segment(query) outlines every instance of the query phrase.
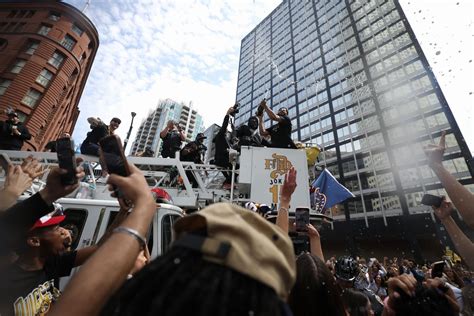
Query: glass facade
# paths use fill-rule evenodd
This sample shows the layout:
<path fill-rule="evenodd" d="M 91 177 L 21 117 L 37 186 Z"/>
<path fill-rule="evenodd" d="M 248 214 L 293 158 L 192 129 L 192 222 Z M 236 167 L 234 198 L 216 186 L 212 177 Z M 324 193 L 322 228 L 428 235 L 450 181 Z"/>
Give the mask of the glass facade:
<path fill-rule="evenodd" d="M 155 152 L 155 156 L 158 157 L 161 151 L 162 141 L 159 135 L 161 131 L 165 128 L 168 121 L 172 120 L 178 123 L 183 128 L 186 138 L 186 143 L 195 140 L 197 134 L 204 131 L 203 120 L 201 115 L 189 105 L 177 102 L 170 99 L 160 100 L 155 110 L 151 111 L 145 119 L 141 123 L 129 154 L 136 155 L 142 152 L 147 148 L 149 148 Z"/>
<path fill-rule="evenodd" d="M 428 166 L 422 149 L 424 145 L 438 141 L 442 130 L 447 131 L 447 147 L 444 164 L 456 177 L 467 185 L 474 183 L 468 163 L 472 158 L 443 95 L 399 4 L 394 0 L 289 0 L 283 2 L 242 40 L 236 98 L 241 104 L 241 111 L 236 117 L 236 125 L 240 125 L 256 112 L 259 103 L 264 97 L 274 110 L 286 106 L 293 123 L 292 139 L 309 144 L 318 144 L 322 149 L 318 164 L 327 168 L 357 196 L 341 206 L 349 217 L 380 217 L 415 214 L 421 211 L 420 201 L 423 194 L 442 190 L 439 182 Z M 266 126 L 271 125 L 267 117 Z"/>

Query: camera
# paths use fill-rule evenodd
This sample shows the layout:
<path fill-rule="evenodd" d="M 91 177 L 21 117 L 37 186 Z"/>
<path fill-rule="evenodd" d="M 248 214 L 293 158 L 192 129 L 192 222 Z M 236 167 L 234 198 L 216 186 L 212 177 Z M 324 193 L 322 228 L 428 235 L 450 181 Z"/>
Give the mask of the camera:
<path fill-rule="evenodd" d="M 239 112 L 240 103 L 238 102 L 237 101 L 233 107 L 234 111 L 229 115 L 234 116 L 235 116 L 236 113 L 240 113 Z"/>

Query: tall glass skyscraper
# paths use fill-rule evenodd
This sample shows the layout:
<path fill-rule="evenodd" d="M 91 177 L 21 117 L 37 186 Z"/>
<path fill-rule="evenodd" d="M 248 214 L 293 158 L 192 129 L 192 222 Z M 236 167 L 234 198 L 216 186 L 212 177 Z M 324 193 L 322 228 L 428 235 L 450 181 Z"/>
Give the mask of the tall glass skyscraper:
<path fill-rule="evenodd" d="M 264 97 L 273 109 L 287 106 L 293 126 L 292 138 L 301 142 L 318 144 L 322 149 L 318 165 L 326 167 L 357 196 L 339 207 L 340 213 L 335 215 L 336 227 L 345 227 L 352 242 L 351 248 L 363 249 L 367 241 L 363 234 L 380 233 L 381 238 L 393 240 L 397 248 L 403 248 L 403 241 L 409 241 L 407 249 L 429 258 L 429 249 L 423 246 L 434 233 L 444 238 L 428 207 L 419 205 L 424 193 L 446 195 L 438 180 L 428 166 L 422 147 L 429 143 L 438 142 L 442 130 L 447 131 L 447 147 L 444 164 L 457 179 L 474 191 L 472 157 L 435 78 L 398 1 L 389 0 L 287 0 L 282 3 L 242 40 L 236 99 L 242 104 L 235 125 L 244 124 Z M 408 240 L 411 225 L 416 228 L 421 224 L 426 228 Z M 333 234 L 334 242 L 343 237 Z M 392 227 L 388 233 L 386 226 Z M 267 119 L 266 126 L 271 124 Z"/>
<path fill-rule="evenodd" d="M 154 151 L 156 157 L 160 156 L 162 141 L 159 134 L 166 126 L 168 121 L 172 120 L 178 123 L 183 129 L 186 136 L 185 142 L 189 142 L 194 140 L 198 133 L 202 132 L 204 128 L 202 116 L 194 109 L 193 110 L 191 103 L 189 106 L 181 102 L 180 103 L 170 99 L 163 100 L 160 100 L 155 110 L 151 111 L 148 115 L 141 123 L 132 146 L 130 154 L 133 155 L 139 154 L 148 148 Z"/>

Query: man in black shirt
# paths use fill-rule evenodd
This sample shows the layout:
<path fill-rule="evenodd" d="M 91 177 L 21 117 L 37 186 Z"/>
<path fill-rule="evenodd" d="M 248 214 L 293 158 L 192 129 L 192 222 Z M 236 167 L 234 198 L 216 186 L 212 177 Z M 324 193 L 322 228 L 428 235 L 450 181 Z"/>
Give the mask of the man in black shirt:
<path fill-rule="evenodd" d="M 207 148 L 202 142 L 207 138 L 203 133 L 198 133 L 196 137 L 195 141 L 188 143 L 180 152 L 180 161 L 186 161 L 193 162 L 197 164 L 203 164 L 203 158 Z M 193 187 L 197 187 L 198 183 L 194 176 L 192 171 L 186 171 L 186 174 L 191 183 Z"/>
<path fill-rule="evenodd" d="M 68 275 L 73 267 L 80 265 L 95 252 L 96 246 L 87 247 L 73 252 L 65 252 L 68 245 L 71 241 L 70 236 L 58 225 L 66 217 L 55 212 L 52 204 L 55 200 L 72 192 L 77 188 L 78 184 L 65 186 L 61 185 L 61 175 L 65 171 L 58 168 L 52 168 L 48 176 L 46 187 L 31 197 L 16 204 L 0 214 L 0 254 L 4 255 L 13 250 L 17 253 L 18 259 L 0 271 L 0 315 L 44 315 L 61 293 L 55 286 L 53 280 L 60 277 Z M 83 170 L 79 167 L 76 175 L 78 179 L 84 176 Z"/>
<path fill-rule="evenodd" d="M 252 116 L 248 119 L 247 125 L 241 125 L 237 130 L 237 137 L 239 141 L 238 144 L 238 150 L 240 153 L 240 147 L 245 146 L 262 147 L 262 140 L 258 130 L 259 126 L 259 122 L 258 117 Z"/>
<path fill-rule="evenodd" d="M 25 140 L 30 140 L 31 136 L 27 128 L 20 121 L 16 112 L 8 112 L 8 118 L 5 122 L 0 122 L 0 149 L 5 150 L 21 150 L 22 147 Z"/>
<path fill-rule="evenodd" d="M 86 138 L 83 142 L 81 146 L 81 153 L 86 155 L 99 156 L 99 141 L 106 136 L 114 134 L 114 131 L 118 128 L 122 121 L 118 118 L 112 118 L 108 127 L 104 122 L 98 119 L 92 117 L 87 119 L 91 126 L 90 126 L 92 130 L 88 133 Z"/>
<path fill-rule="evenodd" d="M 233 168 L 229 161 L 229 157 L 230 137 L 228 130 L 227 130 L 230 118 L 230 117 L 235 110 L 235 106 L 231 106 L 228 110 L 224 118 L 223 123 L 219 131 L 212 141 L 215 143 L 215 149 L 214 164 L 220 167 L 228 169 Z M 225 178 L 223 185 L 225 188 L 231 184 L 231 172 L 227 171 L 222 171 Z"/>
<path fill-rule="evenodd" d="M 185 138 L 184 132 L 181 127 L 172 120 L 170 120 L 165 128 L 160 133 L 160 137 L 163 141 L 162 150 L 161 154 L 163 158 L 176 158 L 176 151 L 180 150 L 182 142 Z"/>
<path fill-rule="evenodd" d="M 288 116 L 288 109 L 284 107 L 280 108 L 276 115 L 268 106 L 265 100 L 263 100 L 260 105 L 262 106 L 269 117 L 273 121 L 279 122 L 273 125 L 269 129 L 264 129 L 263 122 L 263 113 L 259 118 L 259 127 L 260 135 L 264 137 L 269 136 L 271 137 L 271 147 L 280 148 L 290 148 L 295 149 L 296 147 L 291 137 L 292 125 L 290 118 Z"/>

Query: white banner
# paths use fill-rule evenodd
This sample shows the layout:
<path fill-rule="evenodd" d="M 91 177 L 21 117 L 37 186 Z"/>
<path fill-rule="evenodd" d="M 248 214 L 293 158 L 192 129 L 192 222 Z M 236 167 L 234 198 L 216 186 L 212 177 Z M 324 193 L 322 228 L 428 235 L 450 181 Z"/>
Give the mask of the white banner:
<path fill-rule="evenodd" d="M 297 171 L 297 186 L 295 191 L 292 196 L 290 208 L 293 212 L 296 207 L 310 207 L 307 161 L 305 151 L 289 149 L 250 147 L 251 148 L 242 148 L 240 172 L 240 180 L 250 180 L 250 200 L 256 203 L 261 203 L 278 207 L 279 201 L 280 189 L 284 182 L 285 173 L 293 166 Z"/>

